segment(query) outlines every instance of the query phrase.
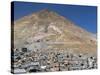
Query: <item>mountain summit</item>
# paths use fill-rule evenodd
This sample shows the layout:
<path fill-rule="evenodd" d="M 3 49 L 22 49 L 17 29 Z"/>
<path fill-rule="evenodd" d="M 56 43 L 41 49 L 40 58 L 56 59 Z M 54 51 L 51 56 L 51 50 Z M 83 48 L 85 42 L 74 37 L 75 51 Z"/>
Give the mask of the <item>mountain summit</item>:
<path fill-rule="evenodd" d="M 27 16 L 25 16 L 22 18 L 14 22 L 14 48 L 19 48 L 26 47 L 30 50 L 37 49 L 54 49 L 63 50 L 61 49 L 71 50 L 77 53 L 91 54 L 96 55 L 97 47 L 97 39 L 93 37 L 93 34 L 89 32 L 74 24 L 74 23 L 53 11 L 46 9 L 44 10 L 42 10 L 38 12 L 36 12 Z"/>

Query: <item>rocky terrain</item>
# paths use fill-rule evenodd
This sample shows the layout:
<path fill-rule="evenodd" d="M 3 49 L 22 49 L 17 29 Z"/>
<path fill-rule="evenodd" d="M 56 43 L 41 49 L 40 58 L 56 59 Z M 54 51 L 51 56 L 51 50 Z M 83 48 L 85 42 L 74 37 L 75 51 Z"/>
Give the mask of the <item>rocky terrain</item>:
<path fill-rule="evenodd" d="M 42 72 L 61 71 L 74 70 L 89 69 L 93 69 L 97 68 L 97 41 L 96 37 L 93 36 L 93 34 L 79 27 L 69 20 L 68 19 L 61 16 L 55 12 L 45 9 L 46 10 L 39 11 L 24 17 L 16 21 L 14 21 L 14 48 L 12 49 L 14 53 L 14 54 L 12 57 L 12 59 L 14 59 L 12 68 L 14 68 L 14 73 L 38 72 Z"/>

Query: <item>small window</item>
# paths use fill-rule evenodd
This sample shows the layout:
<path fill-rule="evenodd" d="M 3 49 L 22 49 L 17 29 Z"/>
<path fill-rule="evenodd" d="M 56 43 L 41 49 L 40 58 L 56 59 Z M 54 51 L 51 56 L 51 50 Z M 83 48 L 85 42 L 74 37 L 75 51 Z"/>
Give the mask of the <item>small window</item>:
<path fill-rule="evenodd" d="M 67 55 L 67 58 L 69 58 L 69 55 Z"/>
<path fill-rule="evenodd" d="M 20 57 L 15 58 L 19 60 L 22 58 Z"/>
<path fill-rule="evenodd" d="M 89 57 L 92 59 L 93 59 L 93 57 Z"/>
<path fill-rule="evenodd" d="M 40 40 L 35 41 L 38 42 L 40 42 Z"/>
<path fill-rule="evenodd" d="M 82 55 L 79 55 L 79 57 L 82 57 Z"/>
<path fill-rule="evenodd" d="M 27 52 L 27 48 L 22 48 L 22 52 Z"/>
<path fill-rule="evenodd" d="M 84 66 L 84 64 L 81 64 L 81 66 Z"/>
<path fill-rule="evenodd" d="M 22 64 L 23 63 L 26 61 L 22 60 Z"/>

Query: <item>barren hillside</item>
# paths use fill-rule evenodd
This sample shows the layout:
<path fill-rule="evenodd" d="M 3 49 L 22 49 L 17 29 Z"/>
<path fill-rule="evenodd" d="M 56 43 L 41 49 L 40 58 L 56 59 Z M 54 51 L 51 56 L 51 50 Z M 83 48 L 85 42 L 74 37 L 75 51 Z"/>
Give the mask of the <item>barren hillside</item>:
<path fill-rule="evenodd" d="M 90 54 L 96 55 L 97 49 L 97 40 L 94 36 L 93 38 L 93 34 L 85 30 L 80 27 L 79 27 L 69 20 L 65 18 L 62 16 L 61 16 L 55 12 L 54 12 L 46 9 L 38 12 L 36 12 L 34 13 L 26 16 L 14 22 L 14 48 L 19 48 L 26 47 L 30 49 L 30 50 L 35 49 L 55 49 L 57 48 L 59 50 L 64 49 L 68 49 L 73 51 L 77 53 Z"/>

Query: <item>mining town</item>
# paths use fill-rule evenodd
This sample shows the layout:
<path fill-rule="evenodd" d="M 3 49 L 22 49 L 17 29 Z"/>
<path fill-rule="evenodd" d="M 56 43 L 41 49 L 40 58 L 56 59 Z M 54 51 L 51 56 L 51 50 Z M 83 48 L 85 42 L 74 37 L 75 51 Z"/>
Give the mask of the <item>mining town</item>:
<path fill-rule="evenodd" d="M 40 50 L 33 50 L 31 51 L 26 48 L 21 48 L 21 50 L 16 49 L 14 53 L 14 56 L 12 56 L 12 59 L 14 59 L 13 67 L 14 69 L 14 73 L 20 73 L 35 72 L 47 72 L 60 71 L 64 71 L 79 70 L 92 69 L 96 69 L 97 67 L 97 59 L 96 57 L 87 55 L 79 54 L 64 50 L 57 51 L 57 49 Z"/>

